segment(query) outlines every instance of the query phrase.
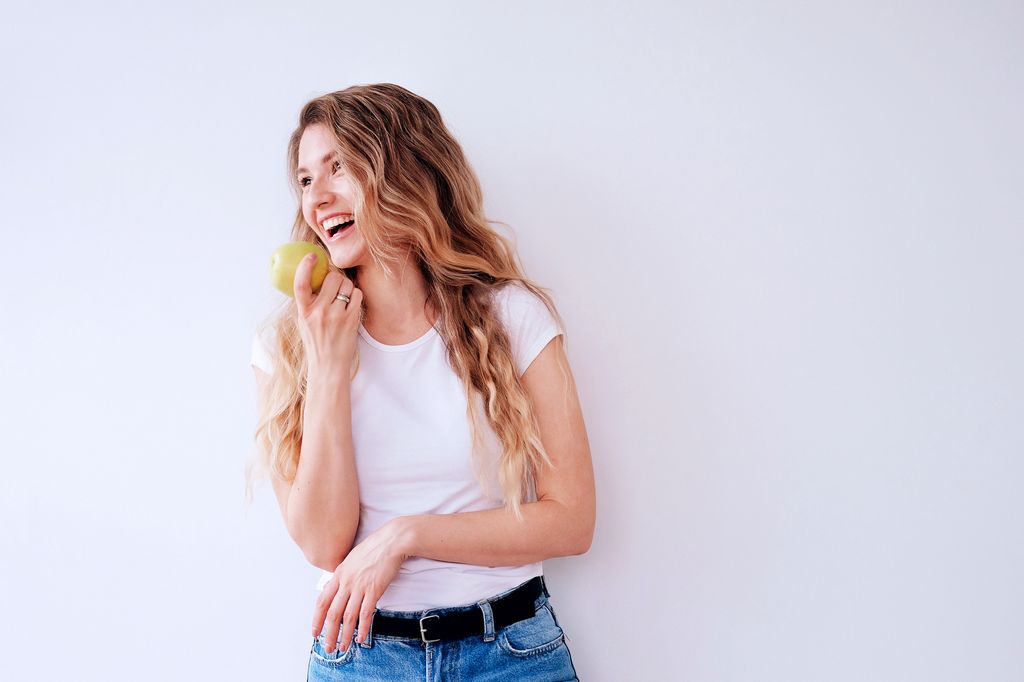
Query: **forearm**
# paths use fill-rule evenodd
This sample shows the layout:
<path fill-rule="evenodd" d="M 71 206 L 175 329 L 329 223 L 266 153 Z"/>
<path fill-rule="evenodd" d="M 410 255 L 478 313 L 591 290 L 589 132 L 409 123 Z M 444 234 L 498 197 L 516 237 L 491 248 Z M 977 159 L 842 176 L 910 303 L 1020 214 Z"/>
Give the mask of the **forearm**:
<path fill-rule="evenodd" d="M 517 566 L 556 557 L 582 554 L 589 549 L 593 527 L 586 514 L 574 513 L 561 503 L 553 500 L 542 500 L 521 505 L 524 520 L 520 521 L 503 508 L 448 514 L 427 514 L 404 517 L 408 529 L 405 553 L 442 561 L 489 566 Z"/>
<path fill-rule="evenodd" d="M 305 399 L 303 422 L 303 433 L 299 463 L 288 501 L 287 514 L 289 531 L 310 562 L 319 567 L 331 570 L 340 563 L 351 548 L 359 522 L 359 495 L 352 437 L 350 384 L 345 379 L 310 381 Z"/>

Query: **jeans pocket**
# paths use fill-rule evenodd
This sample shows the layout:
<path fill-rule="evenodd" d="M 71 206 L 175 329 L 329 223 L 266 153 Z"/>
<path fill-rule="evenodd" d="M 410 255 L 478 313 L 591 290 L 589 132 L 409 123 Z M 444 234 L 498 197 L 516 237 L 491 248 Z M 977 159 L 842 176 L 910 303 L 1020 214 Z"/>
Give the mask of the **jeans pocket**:
<path fill-rule="evenodd" d="M 549 606 L 546 602 L 538 609 L 533 617 L 512 624 L 502 629 L 498 635 L 497 640 L 501 650 L 513 656 L 520 657 L 535 656 L 551 652 L 564 645 L 564 633 L 556 621 Z"/>
<path fill-rule="evenodd" d="M 311 659 L 317 663 L 330 667 L 336 667 L 344 665 L 352 659 L 358 646 L 354 641 L 349 643 L 348 647 L 345 651 L 341 651 L 340 647 L 336 646 L 333 652 L 328 653 L 324 647 L 324 640 L 323 635 L 318 635 L 314 640 L 310 652 Z"/>

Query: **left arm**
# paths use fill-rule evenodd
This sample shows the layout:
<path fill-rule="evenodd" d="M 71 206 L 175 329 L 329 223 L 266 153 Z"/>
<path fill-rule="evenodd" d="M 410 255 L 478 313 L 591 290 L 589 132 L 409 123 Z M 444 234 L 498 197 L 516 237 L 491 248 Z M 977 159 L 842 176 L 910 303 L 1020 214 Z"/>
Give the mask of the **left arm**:
<path fill-rule="evenodd" d="M 401 552 L 407 556 L 418 556 L 443 561 L 491 566 L 516 566 L 555 557 L 583 554 L 590 548 L 595 525 L 596 503 L 594 476 L 588 440 L 581 407 L 561 336 L 556 336 L 527 368 L 521 380 L 531 400 L 538 422 L 541 440 L 554 467 L 543 465 L 536 473 L 537 501 L 522 504 L 523 521 L 519 521 L 503 508 L 448 514 L 423 514 L 399 518 Z"/>
<path fill-rule="evenodd" d="M 560 335 L 555 337 L 528 367 L 521 379 L 532 403 L 543 445 L 554 467 L 541 465 L 535 476 L 537 501 L 522 504 L 523 521 L 519 521 L 503 508 L 471 512 L 403 516 L 392 519 L 354 546 L 323 588 L 314 609 L 313 636 L 324 630 L 326 651 L 332 651 L 340 633 L 342 648 L 347 647 L 358 622 L 360 627 L 357 641 L 364 642 L 377 601 L 394 579 L 404 559 L 414 555 L 442 561 L 491 566 L 516 566 L 554 557 L 585 553 L 590 547 L 595 526 L 596 506 L 595 484 L 590 451 L 579 399 Z"/>

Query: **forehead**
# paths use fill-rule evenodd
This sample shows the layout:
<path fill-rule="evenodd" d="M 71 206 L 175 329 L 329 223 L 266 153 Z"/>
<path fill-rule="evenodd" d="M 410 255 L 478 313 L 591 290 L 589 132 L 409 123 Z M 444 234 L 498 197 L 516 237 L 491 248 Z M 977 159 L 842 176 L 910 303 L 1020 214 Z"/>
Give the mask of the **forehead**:
<path fill-rule="evenodd" d="M 332 152 L 336 151 L 337 145 L 333 135 L 324 124 L 314 124 L 305 129 L 300 139 L 298 150 L 298 170 L 303 171 L 316 166 L 325 161 Z"/>

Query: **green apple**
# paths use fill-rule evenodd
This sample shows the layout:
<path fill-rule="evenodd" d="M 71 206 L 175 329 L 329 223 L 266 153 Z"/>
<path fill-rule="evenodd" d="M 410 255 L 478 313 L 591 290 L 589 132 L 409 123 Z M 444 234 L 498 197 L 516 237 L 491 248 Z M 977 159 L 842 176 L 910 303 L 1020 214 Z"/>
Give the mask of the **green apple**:
<path fill-rule="evenodd" d="M 311 289 L 315 293 L 319 290 L 328 272 L 329 257 L 327 252 L 321 245 L 305 241 L 298 241 L 284 244 L 277 248 L 272 255 L 271 262 L 271 281 L 274 287 L 288 295 L 294 297 L 294 287 L 295 273 L 300 262 L 308 253 L 316 253 L 316 262 L 313 267 L 311 278 Z"/>

